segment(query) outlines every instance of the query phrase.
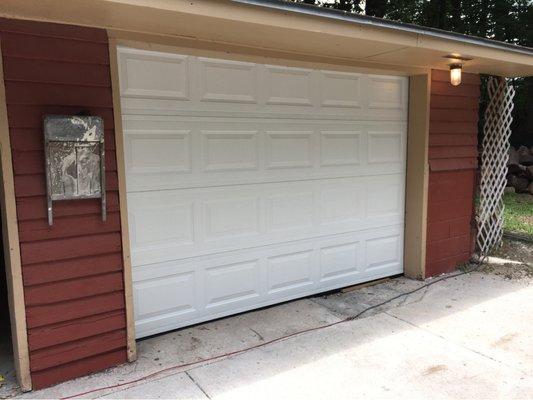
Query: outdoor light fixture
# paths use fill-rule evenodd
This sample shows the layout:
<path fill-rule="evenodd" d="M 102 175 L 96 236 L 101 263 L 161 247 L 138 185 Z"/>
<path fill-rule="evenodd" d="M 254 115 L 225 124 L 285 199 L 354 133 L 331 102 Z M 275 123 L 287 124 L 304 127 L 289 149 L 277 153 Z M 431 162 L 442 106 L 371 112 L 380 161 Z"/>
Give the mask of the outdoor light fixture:
<path fill-rule="evenodd" d="M 450 82 L 452 86 L 457 86 L 461 84 L 462 76 L 462 65 L 460 64 L 453 64 L 451 65 L 450 66 Z"/>
<path fill-rule="evenodd" d="M 453 86 L 459 86 L 462 81 L 462 69 L 465 62 L 472 60 L 472 58 L 468 58 L 463 55 L 456 53 L 445 55 L 444 58 L 448 59 L 449 66 L 450 70 L 450 84 Z"/>

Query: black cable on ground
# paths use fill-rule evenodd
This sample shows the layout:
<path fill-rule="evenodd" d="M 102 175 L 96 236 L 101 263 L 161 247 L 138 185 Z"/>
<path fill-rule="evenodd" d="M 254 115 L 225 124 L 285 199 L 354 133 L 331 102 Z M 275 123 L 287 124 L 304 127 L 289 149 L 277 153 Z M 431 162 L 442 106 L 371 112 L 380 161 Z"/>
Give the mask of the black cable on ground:
<path fill-rule="evenodd" d="M 165 368 L 133 380 L 113 385 L 105 386 L 61 398 L 60 400 L 70 399 L 105 390 L 109 390 L 131 385 L 138 383 L 171 371 L 176 371 L 175 374 L 185 372 L 189 369 L 182 370 L 188 367 L 195 367 L 207 363 L 221 360 L 272 344 L 307 333 L 320 330 L 358 319 L 367 312 L 382 306 L 402 297 L 408 296 L 421 290 L 443 281 L 470 273 L 478 270 L 485 260 L 484 256 L 474 267 L 449 275 L 445 275 L 430 281 L 419 287 L 410 291 L 405 292 L 374 305 L 368 307 L 356 314 L 335 322 L 299 331 L 249 347 L 231 352 L 192 362 L 177 365 Z M 166 377 L 174 375 L 173 373 L 165 376 Z"/>
<path fill-rule="evenodd" d="M 508 232 L 503 232 L 503 237 L 513 240 L 520 241 L 528 243 L 533 243 L 533 237 L 529 235 L 525 234 L 520 234 Z"/>

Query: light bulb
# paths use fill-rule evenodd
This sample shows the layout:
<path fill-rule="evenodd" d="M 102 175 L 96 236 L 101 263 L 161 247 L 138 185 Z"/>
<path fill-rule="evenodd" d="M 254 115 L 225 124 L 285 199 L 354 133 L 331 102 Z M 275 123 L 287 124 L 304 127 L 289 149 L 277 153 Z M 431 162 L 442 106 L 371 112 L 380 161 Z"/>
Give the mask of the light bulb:
<path fill-rule="evenodd" d="M 450 66 L 450 82 L 452 86 L 457 86 L 461 84 L 462 76 L 462 66 L 458 64 L 455 64 Z"/>

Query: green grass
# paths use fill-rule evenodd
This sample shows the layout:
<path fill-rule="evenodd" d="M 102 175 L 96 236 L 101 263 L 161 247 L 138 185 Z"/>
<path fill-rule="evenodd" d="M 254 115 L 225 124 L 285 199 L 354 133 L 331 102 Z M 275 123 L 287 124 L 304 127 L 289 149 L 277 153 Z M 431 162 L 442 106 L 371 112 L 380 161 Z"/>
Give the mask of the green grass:
<path fill-rule="evenodd" d="M 504 196 L 505 211 L 504 212 L 504 231 L 512 233 L 525 234 L 533 237 L 533 195 L 526 194 L 506 193 Z"/>

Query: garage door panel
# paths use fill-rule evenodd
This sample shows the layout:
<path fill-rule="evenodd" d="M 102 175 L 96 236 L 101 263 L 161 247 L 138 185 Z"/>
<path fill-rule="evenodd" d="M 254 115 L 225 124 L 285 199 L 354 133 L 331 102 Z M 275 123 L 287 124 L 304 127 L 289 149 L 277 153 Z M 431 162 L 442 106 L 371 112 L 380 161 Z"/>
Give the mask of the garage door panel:
<path fill-rule="evenodd" d="M 235 313 L 402 272 L 407 121 L 407 78 L 323 70 L 119 48 L 119 58 L 130 240 L 133 270 L 136 332 L 141 337 Z"/>
<path fill-rule="evenodd" d="M 370 164 L 386 164 L 388 165 L 401 162 L 403 161 L 403 154 L 405 153 L 403 143 L 403 133 L 400 131 L 370 131 L 367 135 L 368 146 L 367 161 Z"/>
<path fill-rule="evenodd" d="M 202 163 L 201 170 L 205 172 L 243 171 L 252 170 L 257 170 L 259 167 L 259 153 L 258 132 L 251 130 L 243 130 L 234 129 L 230 130 L 203 130 L 200 132 L 202 144 L 200 150 Z"/>
<path fill-rule="evenodd" d="M 149 320 L 158 319 L 163 314 L 170 316 L 184 318 L 188 314 L 197 313 L 196 307 L 199 299 L 195 297 L 196 275 L 195 270 L 183 273 L 175 273 L 168 275 L 139 282 L 134 285 L 135 312 L 138 319 L 143 320 Z M 162 305 L 160 300 L 162 298 L 166 299 Z"/>
<path fill-rule="evenodd" d="M 297 117 L 303 119 L 321 121 L 328 120 L 334 122 L 340 119 L 349 121 L 368 120 L 377 120 L 393 122 L 398 121 L 406 122 L 405 113 L 406 109 L 360 108 L 317 106 L 300 106 L 278 105 L 266 105 L 260 106 L 256 104 L 234 103 L 239 105 L 239 109 L 231 110 L 231 116 L 238 118 L 259 118 L 280 119 Z M 134 97 L 128 97 L 123 100 L 124 106 L 121 108 L 123 115 L 129 115 L 201 117 L 207 115 L 212 117 L 223 118 L 228 116 L 227 103 L 203 102 L 201 106 L 208 105 L 199 110 L 191 104 L 184 105 L 181 101 L 173 100 L 149 99 L 142 99 Z"/>
<path fill-rule="evenodd" d="M 329 71 L 322 71 L 319 78 L 320 84 L 320 105 L 323 107 L 328 107 L 356 109 L 360 108 L 364 105 L 361 96 L 361 83 L 364 78 L 360 74 Z"/>
<path fill-rule="evenodd" d="M 264 231 L 261 210 L 260 197 L 256 196 L 248 196 L 248 193 L 229 193 L 221 198 L 202 201 L 202 212 L 201 217 L 204 222 L 202 232 L 203 240 L 208 246 L 210 242 L 227 242 L 244 238 L 248 239 L 252 236 L 258 236 Z M 252 191 L 248 191 L 250 195 Z"/>
<path fill-rule="evenodd" d="M 319 212 L 320 218 L 320 225 L 325 226 L 342 225 L 340 226 L 349 225 L 353 230 L 355 226 L 363 230 L 363 221 L 365 217 L 365 196 L 366 189 L 364 179 L 355 179 L 353 180 L 342 180 L 338 182 L 323 182 L 318 189 L 320 196 Z"/>
<path fill-rule="evenodd" d="M 217 60 L 205 58 L 197 58 L 199 86 L 198 84 L 199 91 L 198 96 L 200 102 L 218 102 L 241 103 L 258 103 L 258 76 L 257 65 L 252 63 L 240 62 L 225 60 Z"/>
<path fill-rule="evenodd" d="M 327 124 L 289 121 L 285 123 L 261 120 L 231 122 L 211 118 L 201 121 L 192 121 L 177 119 L 134 118 L 126 117 L 124 122 L 126 149 L 127 190 L 131 192 L 151 190 L 243 184 L 248 184 L 357 176 L 402 173 L 405 169 L 405 151 L 406 125 L 402 123 L 386 123 L 368 122 Z"/>
<path fill-rule="evenodd" d="M 205 254 L 234 250 L 246 247 L 257 247 L 279 242 L 367 229 L 401 223 L 403 219 L 402 175 L 389 175 L 369 178 L 365 177 L 252 185 L 241 185 L 222 187 L 132 193 L 128 194 L 129 217 L 132 246 L 132 264 L 136 266 L 148 263 L 159 262 Z"/>
<path fill-rule="evenodd" d="M 295 190 L 291 193 L 266 194 L 266 222 L 267 224 L 266 231 L 275 233 L 290 230 L 312 228 L 316 220 L 315 201 L 315 194 L 311 187 L 304 187 L 300 189 L 294 188 Z"/>
<path fill-rule="evenodd" d="M 151 131 L 137 132 L 126 135 L 125 145 L 128 148 L 126 164 L 128 165 L 128 172 L 142 176 L 152 174 L 156 175 L 161 174 L 170 174 L 191 172 L 191 132 L 188 130 L 164 131 L 153 130 Z M 153 156 L 157 153 L 157 157 Z"/>
<path fill-rule="evenodd" d="M 366 241 L 366 255 L 367 259 L 366 264 L 366 271 L 371 271 L 375 272 L 401 268 L 402 256 L 402 237 L 399 235 L 393 235 L 370 239 Z"/>
<path fill-rule="evenodd" d="M 263 82 L 263 86 L 265 94 L 265 105 L 308 106 L 313 106 L 315 102 L 315 96 L 313 84 L 313 71 L 308 69 L 294 68 L 289 67 L 264 65 Z"/>
<path fill-rule="evenodd" d="M 267 258 L 267 275 L 268 273 L 267 297 L 275 298 L 281 294 L 296 294 L 300 292 L 308 290 L 315 286 L 315 272 L 316 268 L 315 264 L 314 253 L 312 249 L 300 251 L 294 249 L 290 252 L 285 254 L 280 254 L 273 256 Z"/>
<path fill-rule="evenodd" d="M 123 98 L 138 98 L 169 99 L 186 101 L 190 101 L 190 76 L 189 62 L 190 58 L 187 56 L 167 53 L 139 51 L 134 49 L 120 49 L 119 64 L 120 93 Z"/>
<path fill-rule="evenodd" d="M 265 169 L 292 168 L 302 168 L 313 167 L 315 154 L 314 132 L 310 130 L 303 131 L 265 131 Z"/>
<path fill-rule="evenodd" d="M 266 65 L 234 60 L 226 60 L 123 48 L 119 48 L 121 96 L 123 114 L 176 114 L 180 112 L 227 112 L 228 104 L 239 105 L 231 112 L 258 116 L 262 114 L 293 115 L 310 115 L 314 117 L 334 117 L 343 116 L 356 119 L 363 118 L 405 120 L 407 82 L 404 77 L 367 75 L 352 72 L 327 71 L 276 65 Z M 368 92 L 371 96 L 361 95 Z"/>
<path fill-rule="evenodd" d="M 363 145 L 362 147 L 363 132 L 359 130 L 320 130 L 320 167 L 347 166 L 359 166 L 363 161 Z"/>
<path fill-rule="evenodd" d="M 404 190 L 405 182 L 404 175 L 379 175 L 367 180 L 366 193 L 366 214 L 368 218 L 386 218 L 398 216 L 403 213 L 404 207 Z"/>
<path fill-rule="evenodd" d="M 239 303 L 248 302 L 261 295 L 260 262 L 258 259 L 253 259 L 225 265 L 218 265 L 206 269 L 204 273 L 206 299 L 205 304 L 206 309 L 226 309 L 234 307 L 234 303 Z"/>
<path fill-rule="evenodd" d="M 361 242 L 359 241 L 337 244 L 320 248 L 320 283 L 328 282 L 338 280 L 343 281 L 347 278 L 353 279 L 353 278 L 360 273 L 363 266 L 361 256 L 362 258 Z"/>
<path fill-rule="evenodd" d="M 404 80 L 394 77 L 370 75 L 367 80 L 368 96 L 367 98 L 368 102 L 367 104 L 370 109 L 404 110 L 406 104 L 407 86 Z"/>
<path fill-rule="evenodd" d="M 241 250 L 229 253 L 144 266 L 134 269 L 133 275 L 136 303 L 147 303 L 151 306 L 135 310 L 137 327 L 136 334 L 141 337 L 246 310 L 252 307 L 259 307 L 345 286 L 347 281 L 353 284 L 402 272 L 401 262 L 403 234 L 401 226 L 396 226 L 287 243 L 271 245 L 260 248 Z M 187 283 L 187 289 L 177 286 L 172 290 L 168 282 L 182 277 L 191 277 L 195 281 Z M 146 286 L 152 287 L 150 291 L 144 290 Z M 161 285 L 161 290 L 154 289 Z"/>

